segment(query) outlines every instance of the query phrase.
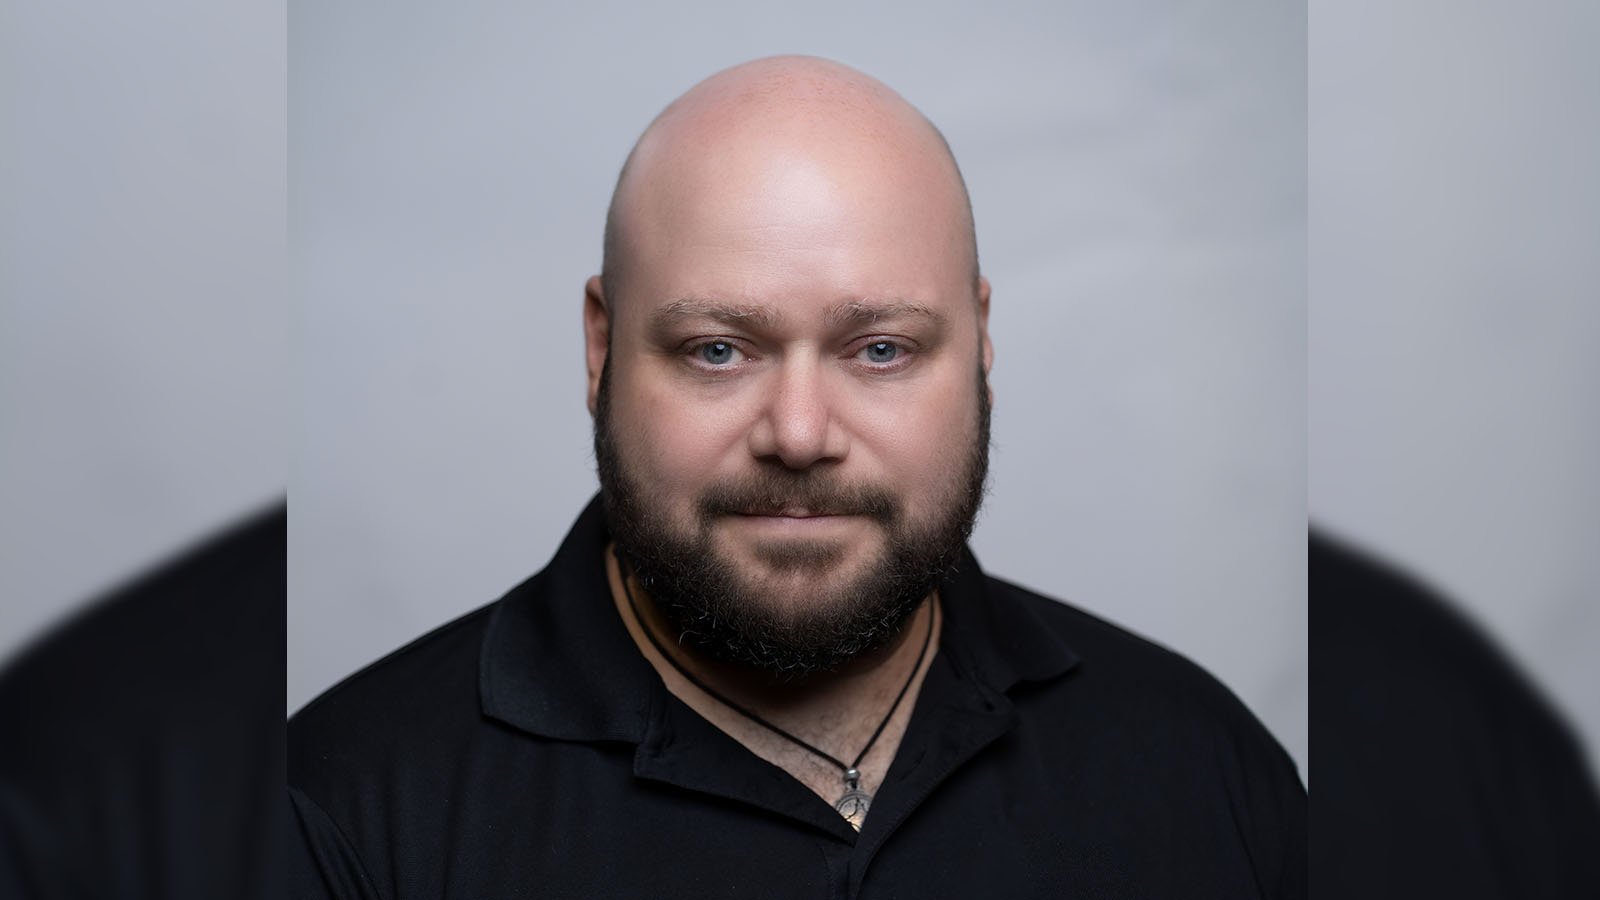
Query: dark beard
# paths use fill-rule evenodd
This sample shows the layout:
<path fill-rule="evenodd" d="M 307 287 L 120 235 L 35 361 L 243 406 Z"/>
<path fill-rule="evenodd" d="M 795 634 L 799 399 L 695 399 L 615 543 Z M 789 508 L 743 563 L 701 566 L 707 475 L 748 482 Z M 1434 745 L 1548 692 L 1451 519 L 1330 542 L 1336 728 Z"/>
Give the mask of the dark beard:
<path fill-rule="evenodd" d="M 889 643 L 924 599 L 960 560 L 986 489 L 991 409 L 984 374 L 978 369 L 978 424 L 976 438 L 965 457 L 965 469 L 936 521 L 919 527 L 906 523 L 898 497 L 878 487 L 840 483 L 828 470 L 791 470 L 775 464 L 742 481 L 716 484 L 696 498 L 697 532 L 680 535 L 645 491 L 629 476 L 611 432 L 608 359 L 598 387 L 595 418 L 595 451 L 603 505 L 611 536 L 637 579 L 686 643 L 721 661 L 754 668 L 791 680 L 830 670 Z M 758 510 L 775 511 L 788 506 L 871 519 L 888 535 L 886 552 L 861 578 L 832 591 L 820 591 L 796 611 L 784 612 L 776 602 L 755 595 L 734 565 L 715 551 L 711 528 L 716 517 Z M 845 552 L 836 543 L 788 541 L 756 548 L 761 560 L 778 572 L 832 567 Z"/>

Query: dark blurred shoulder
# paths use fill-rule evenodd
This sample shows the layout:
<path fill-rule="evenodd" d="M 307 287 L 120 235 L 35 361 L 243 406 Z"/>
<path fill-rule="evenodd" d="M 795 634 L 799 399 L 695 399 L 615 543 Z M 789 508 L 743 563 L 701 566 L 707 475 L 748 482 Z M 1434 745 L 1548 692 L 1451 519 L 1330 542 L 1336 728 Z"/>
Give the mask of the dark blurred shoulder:
<path fill-rule="evenodd" d="M 1320 896 L 1373 898 L 1426 896 L 1548 898 L 1600 895 L 1600 803 L 1578 738 L 1524 673 L 1477 626 L 1421 580 L 1329 536 L 1312 531 L 1309 559 L 1313 750 L 1320 761 L 1312 849 Z"/>
<path fill-rule="evenodd" d="M 284 506 L 274 505 L 210 538 L 90 606 L 30 645 L 0 676 L 0 833 L 0 855 L 9 852 L 30 896 L 278 897 L 283 750 L 286 518 Z"/>

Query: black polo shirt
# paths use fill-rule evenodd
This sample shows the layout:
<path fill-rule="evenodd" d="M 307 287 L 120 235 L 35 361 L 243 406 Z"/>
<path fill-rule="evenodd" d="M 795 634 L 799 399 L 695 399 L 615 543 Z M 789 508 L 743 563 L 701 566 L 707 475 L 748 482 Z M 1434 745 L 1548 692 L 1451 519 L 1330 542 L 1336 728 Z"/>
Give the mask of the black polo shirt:
<path fill-rule="evenodd" d="M 596 501 L 582 515 L 549 566 L 498 601 L 435 631 L 346 680 L 295 715 L 289 725 L 289 782 L 303 853 L 291 875 L 297 896 L 384 898 L 639 897 L 961 897 L 1211 898 L 1304 897 L 1306 796 L 1290 759 L 1234 696 L 1191 662 L 1084 613 L 982 574 L 971 555 L 940 591 L 946 618 L 942 638 L 900 747 L 859 835 L 825 802 L 785 772 L 751 753 L 672 696 L 632 642 L 610 598 L 602 560 L 608 535 Z"/>

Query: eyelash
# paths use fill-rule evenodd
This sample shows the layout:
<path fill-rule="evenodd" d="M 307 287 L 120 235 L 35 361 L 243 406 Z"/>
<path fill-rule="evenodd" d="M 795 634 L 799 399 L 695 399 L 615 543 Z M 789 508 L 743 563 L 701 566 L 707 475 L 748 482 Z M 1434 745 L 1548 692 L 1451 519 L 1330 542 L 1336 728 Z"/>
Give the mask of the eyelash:
<path fill-rule="evenodd" d="M 730 365 L 716 365 L 704 360 L 701 355 L 706 349 L 718 344 L 725 345 L 732 352 L 747 356 L 737 343 L 728 339 L 715 338 L 693 342 L 687 348 L 686 356 L 690 359 L 691 363 L 709 371 L 721 371 L 733 368 L 737 363 Z"/>
<path fill-rule="evenodd" d="M 737 370 L 739 362 L 718 365 L 705 361 L 701 355 L 706 349 L 715 345 L 725 345 L 730 351 L 745 356 L 748 362 L 749 354 L 741 347 L 739 342 L 728 338 L 697 339 L 685 345 L 683 354 L 688 364 L 707 374 L 719 374 Z M 904 341 L 882 337 L 867 339 L 859 344 L 850 359 L 855 359 L 870 348 L 880 345 L 888 345 L 896 350 L 894 359 L 882 364 L 863 363 L 863 367 L 873 372 L 882 373 L 897 371 L 909 364 L 915 353 Z"/>

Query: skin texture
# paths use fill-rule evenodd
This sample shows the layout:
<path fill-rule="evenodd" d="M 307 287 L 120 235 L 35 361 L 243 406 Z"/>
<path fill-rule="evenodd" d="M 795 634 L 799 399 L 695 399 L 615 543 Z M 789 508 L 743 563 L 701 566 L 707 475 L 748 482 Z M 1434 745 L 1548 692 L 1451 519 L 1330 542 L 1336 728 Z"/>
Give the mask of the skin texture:
<path fill-rule="evenodd" d="M 987 332 L 989 285 L 978 275 L 969 203 L 958 171 L 938 131 L 898 95 L 863 74 L 823 59 L 780 57 L 748 63 L 710 77 L 670 105 L 640 139 L 619 182 L 609 222 L 605 274 L 586 285 L 584 312 L 589 407 L 596 413 L 604 377 L 612 450 L 642 491 L 655 524 L 683 535 L 703 535 L 772 621 L 801 624 L 823 604 L 840 602 L 889 555 L 891 532 L 873 502 L 887 499 L 910 534 L 934 529 L 970 489 L 973 448 L 986 441 L 980 411 L 994 354 Z M 640 590 L 646 618 L 685 665 L 725 692 L 847 759 L 853 756 L 911 670 L 921 638 L 907 642 L 904 626 L 845 665 L 795 683 L 761 679 L 672 640 L 672 625 Z M 760 754 L 779 763 L 829 799 L 838 777 L 697 697 L 691 703 Z M 873 757 L 886 768 L 904 721 L 887 731 Z M 925 628 L 932 604 L 917 598 L 900 622 Z M 706 514 L 708 496 L 763 515 Z M 693 692 L 662 671 L 676 694 Z"/>

